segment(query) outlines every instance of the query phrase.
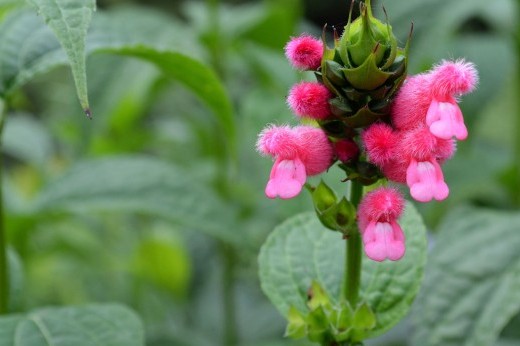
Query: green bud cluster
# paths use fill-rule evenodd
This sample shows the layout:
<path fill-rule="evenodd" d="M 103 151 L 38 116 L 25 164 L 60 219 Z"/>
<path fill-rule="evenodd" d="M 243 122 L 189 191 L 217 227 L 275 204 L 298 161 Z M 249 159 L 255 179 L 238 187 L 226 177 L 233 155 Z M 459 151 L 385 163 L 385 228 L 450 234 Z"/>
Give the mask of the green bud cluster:
<path fill-rule="evenodd" d="M 348 22 L 341 37 L 334 36 L 334 48 L 327 47 L 324 31 L 323 38 L 325 48 L 321 65 L 321 71 L 316 73 L 317 79 L 325 85 L 336 97 L 330 100 L 331 110 L 336 119 L 324 121 L 320 125 L 327 132 L 329 136 L 339 138 L 352 137 L 355 133 L 353 129 L 365 127 L 384 117 L 388 114 L 390 104 L 406 77 L 408 41 L 404 49 L 398 48 L 396 39 L 389 24 L 385 24 L 373 17 L 370 5 L 370 0 L 360 4 L 360 15 L 355 21 L 351 20 L 352 8 L 350 13 Z"/>
<path fill-rule="evenodd" d="M 319 185 L 312 191 L 312 199 L 317 216 L 322 224 L 329 229 L 343 233 L 345 237 L 348 237 L 351 231 L 355 229 L 356 219 L 356 210 L 352 203 L 344 197 L 338 201 L 337 197 L 333 190 L 325 183 L 322 180 Z"/>
<path fill-rule="evenodd" d="M 323 288 L 317 282 L 313 282 L 309 294 L 309 299 L 307 303 L 308 312 L 303 313 L 294 307 L 290 308 L 288 314 L 289 323 L 286 330 L 286 336 L 295 339 L 306 337 L 311 341 L 320 343 L 322 345 L 328 345 L 348 346 L 361 345 L 361 341 L 365 339 L 367 333 L 375 327 L 376 323 L 376 319 L 374 314 L 366 303 L 361 303 L 354 310 L 347 301 L 342 301 L 338 303 L 333 303 Z"/>

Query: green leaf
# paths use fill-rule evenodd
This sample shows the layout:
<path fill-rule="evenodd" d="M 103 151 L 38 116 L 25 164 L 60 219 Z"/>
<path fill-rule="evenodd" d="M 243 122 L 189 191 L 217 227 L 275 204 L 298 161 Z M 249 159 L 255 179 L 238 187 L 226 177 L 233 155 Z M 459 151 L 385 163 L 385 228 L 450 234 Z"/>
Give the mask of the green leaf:
<path fill-rule="evenodd" d="M 96 0 L 26 0 L 36 8 L 38 12 L 44 19 L 48 26 L 52 29 L 66 53 L 71 67 L 73 77 L 75 81 L 77 92 L 81 105 L 89 117 L 90 115 L 88 96 L 86 70 L 86 63 L 85 42 L 88 28 L 91 20 L 92 14 L 96 6 Z"/>
<path fill-rule="evenodd" d="M 502 330 L 511 318 L 520 312 L 520 225 L 520 214 L 494 211 L 474 208 L 461 208 L 449 215 L 440 227 L 440 232 L 427 269 L 428 274 L 414 314 L 417 326 L 414 338 L 417 345 L 470 345 L 474 346 L 485 345 L 493 345 Z"/>
<path fill-rule="evenodd" d="M 92 305 L 81 307 L 53 308 L 42 309 L 23 315 L 16 315 L 0 317 L 0 345 L 13 346 L 96 346 L 100 345 L 113 346 L 139 346 L 144 345 L 144 337 L 143 326 L 137 315 L 125 307 L 119 305 L 112 304 L 108 305 Z"/>
<path fill-rule="evenodd" d="M 262 247 L 259 258 L 261 284 L 263 290 L 279 311 L 285 316 L 292 305 L 302 313 L 306 313 L 307 291 L 314 279 L 324 288 L 335 305 L 338 305 L 342 283 L 345 245 L 340 234 L 332 232 L 323 227 L 313 213 L 304 213 L 289 219 L 275 229 Z M 407 250 L 406 254 L 400 261 L 394 262 L 387 261 L 382 263 L 363 258 L 361 299 L 366 302 L 375 314 L 377 323 L 374 329 L 370 331 L 369 336 L 376 336 L 391 328 L 407 313 L 420 285 L 426 258 L 426 231 L 419 215 L 413 206 L 408 203 L 404 214 L 399 222 L 405 234 Z"/>
<path fill-rule="evenodd" d="M 76 213 L 103 212 L 138 212 L 159 216 L 183 225 L 204 231 L 223 240 L 231 242 L 240 242 L 242 238 L 236 237 L 236 230 L 234 226 L 234 212 L 229 208 L 223 207 L 224 202 L 214 195 L 213 190 L 189 175 L 173 166 L 155 159 L 141 156 L 123 156 L 86 161 L 78 163 L 62 176 L 45 188 L 38 197 L 33 207 L 34 212 L 72 212 Z"/>
<path fill-rule="evenodd" d="M 94 17 L 87 38 L 86 55 L 103 52 L 136 57 L 149 62 L 158 67 L 165 76 L 178 80 L 195 93 L 214 113 L 223 135 L 222 141 L 232 154 L 236 148 L 236 132 L 231 101 L 223 85 L 214 71 L 195 57 L 201 56 L 200 51 L 194 43 L 197 39 L 182 26 L 168 17 L 152 11 L 138 8 L 133 8 L 107 13 L 98 11 Z M 0 94 L 5 96 L 10 94 L 35 77 L 56 67 L 66 64 L 68 60 L 53 34 L 35 14 L 29 11 L 20 10 L 10 14 L 0 25 Z"/>

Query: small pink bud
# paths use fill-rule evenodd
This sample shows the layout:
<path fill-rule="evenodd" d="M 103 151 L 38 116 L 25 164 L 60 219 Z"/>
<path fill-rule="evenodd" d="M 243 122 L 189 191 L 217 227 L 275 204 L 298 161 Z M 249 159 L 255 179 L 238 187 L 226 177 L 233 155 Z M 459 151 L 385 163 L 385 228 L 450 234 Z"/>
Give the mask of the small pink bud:
<path fill-rule="evenodd" d="M 438 163 L 435 159 L 419 162 L 412 158 L 407 170 L 406 181 L 410 189 L 411 196 L 416 200 L 420 202 L 428 202 L 434 199 L 440 201 L 448 197 L 449 193 L 449 189 L 447 185 L 444 181 L 443 173 Z"/>
<path fill-rule="evenodd" d="M 396 139 L 393 130 L 389 125 L 382 123 L 377 123 L 372 125 L 362 133 L 362 139 L 368 155 L 369 160 L 376 165 L 383 165 L 391 161 L 395 157 Z"/>
<path fill-rule="evenodd" d="M 309 82 L 301 82 L 301 83 L 294 85 L 289 92 L 287 102 L 293 112 L 298 116 L 321 120 L 325 119 L 331 115 L 330 107 L 328 101 L 333 95 L 325 86 L 319 83 Z"/>
<path fill-rule="evenodd" d="M 296 69 L 305 70 L 316 70 L 320 67 L 323 54 L 323 45 L 322 41 L 314 38 L 313 36 L 303 35 L 291 39 L 285 47 L 285 53 L 288 60 Z"/>
<path fill-rule="evenodd" d="M 343 162 L 347 162 L 355 158 L 359 155 L 359 149 L 356 143 L 352 140 L 348 139 L 344 139 L 333 143 L 335 153 L 338 159 Z"/>
<path fill-rule="evenodd" d="M 460 140 L 466 139 L 468 134 L 461 111 L 454 99 L 446 102 L 441 102 L 435 99 L 433 99 L 428 110 L 426 117 L 426 122 L 429 127 L 430 132 L 438 138 L 447 139 L 454 137 Z"/>

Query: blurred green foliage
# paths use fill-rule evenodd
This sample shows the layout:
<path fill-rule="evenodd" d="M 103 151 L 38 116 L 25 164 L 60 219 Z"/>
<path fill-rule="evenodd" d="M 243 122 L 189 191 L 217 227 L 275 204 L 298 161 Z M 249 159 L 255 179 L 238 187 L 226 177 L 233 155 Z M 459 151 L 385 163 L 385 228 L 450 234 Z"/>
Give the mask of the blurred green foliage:
<path fill-rule="evenodd" d="M 325 20 L 341 28 L 347 5 L 333 1 L 303 1 L 293 0 L 237 1 L 99 0 L 87 42 L 89 95 L 94 120 L 86 120 L 78 103 L 73 81 L 63 59 L 28 79 L 9 96 L 11 106 L 3 140 L 5 171 L 3 184 L 13 277 L 12 305 L 15 312 L 25 312 L 40 306 L 82 304 L 89 302 L 120 302 L 134 309 L 144 322 L 147 345 L 229 345 L 268 346 L 292 344 L 282 337 L 286 323 L 259 289 L 257 257 L 261 245 L 275 225 L 298 212 L 312 210 L 310 196 L 304 194 L 290 201 L 267 200 L 262 193 L 270 168 L 269 160 L 259 158 L 254 149 L 257 133 L 268 123 L 294 123 L 283 98 L 291 84 L 308 77 L 291 69 L 281 50 L 290 36 L 304 31 L 319 35 Z M 418 73 L 443 58 L 465 57 L 476 62 L 482 79 L 478 91 L 461 103 L 472 139 L 459 144 L 457 156 L 446 165 L 445 177 L 452 191 L 447 202 L 419 206 L 434 240 L 441 223 L 441 237 L 450 230 L 443 221 L 450 210 L 469 205 L 519 212 L 520 202 L 520 110 L 518 102 L 520 45 L 518 3 L 512 0 L 486 1 L 409 0 L 383 2 L 399 39 L 404 42 L 412 21 L 414 25 L 410 73 Z M 406 321 L 389 334 L 366 344 L 383 345 L 420 345 L 409 338 L 410 323 Z M 518 344 L 520 322 L 517 316 L 504 328 L 502 343 Z M 184 60 L 173 66 L 162 60 L 170 48 L 197 61 L 188 67 Z M 6 21 L 21 2 L 0 0 L 0 17 Z M 96 41 L 96 29 L 103 33 L 124 33 L 105 42 Z M 328 183 L 344 190 L 340 175 L 331 172 Z M 132 48 L 106 48 L 117 42 L 136 45 Z M 498 244 L 492 250 L 499 254 L 509 247 Z M 202 86 L 188 79 L 194 76 L 205 81 Z M 439 269 L 427 267 L 426 277 Z M 487 258 L 476 258 L 476 268 Z M 157 51 L 142 50 L 143 43 Z M 209 92 L 202 87 L 215 83 Z"/>

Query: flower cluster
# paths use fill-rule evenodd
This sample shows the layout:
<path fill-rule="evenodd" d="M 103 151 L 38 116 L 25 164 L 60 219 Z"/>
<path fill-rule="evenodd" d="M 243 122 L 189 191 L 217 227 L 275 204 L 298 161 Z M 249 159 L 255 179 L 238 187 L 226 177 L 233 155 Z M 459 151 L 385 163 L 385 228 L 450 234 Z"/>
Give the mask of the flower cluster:
<path fill-rule="evenodd" d="M 406 77 L 408 42 L 405 49 L 398 48 L 390 26 L 373 18 L 368 1 L 360 6 L 361 16 L 353 22 L 349 21 L 340 39 L 335 32 L 334 48 L 327 47 L 325 37 L 320 40 L 307 35 L 292 38 L 285 48 L 286 57 L 293 67 L 300 70 L 313 71 L 317 78 L 316 82 L 299 82 L 290 89 L 287 99 L 288 106 L 296 116 L 312 126 L 269 126 L 261 132 L 257 144 L 258 151 L 273 158 L 274 164 L 265 191 L 268 198 L 292 198 L 299 194 L 308 176 L 324 173 L 336 160 L 346 174 L 346 179 L 366 186 L 371 185 L 382 179 L 405 184 L 409 187 L 411 197 L 420 202 L 445 199 L 450 194 L 440 166 L 454 155 L 456 140 L 464 140 L 468 135 L 458 103 L 458 98 L 474 89 L 479 79 L 474 64 L 462 60 L 441 62 L 430 71 L 413 76 Z M 401 259 L 405 252 L 405 241 L 403 232 L 397 222 L 404 209 L 404 200 L 396 188 L 380 187 L 366 194 L 357 209 L 357 223 L 365 245 L 365 252 L 369 258 L 377 261 Z M 342 204 L 333 204 L 330 209 L 316 208 L 321 221 L 329 228 L 342 223 L 334 221 L 335 210 L 343 210 L 342 219 L 349 208 Z M 348 230 L 337 228 L 346 237 L 350 236 Z M 313 196 L 315 205 L 321 203 Z"/>
<path fill-rule="evenodd" d="M 390 122 L 381 122 L 375 123 L 362 132 L 362 139 L 369 161 L 377 165 L 388 179 L 400 183 L 406 183 L 410 189 L 411 197 L 420 202 L 427 202 L 433 200 L 443 200 L 450 194 L 440 166 L 453 155 L 455 150 L 455 139 L 466 140 L 467 132 L 460 109 L 457 104 L 457 97 L 473 90 L 478 80 L 476 69 L 471 63 L 460 60 L 455 62 L 445 61 L 426 73 L 409 77 L 401 88 L 391 107 Z"/>

